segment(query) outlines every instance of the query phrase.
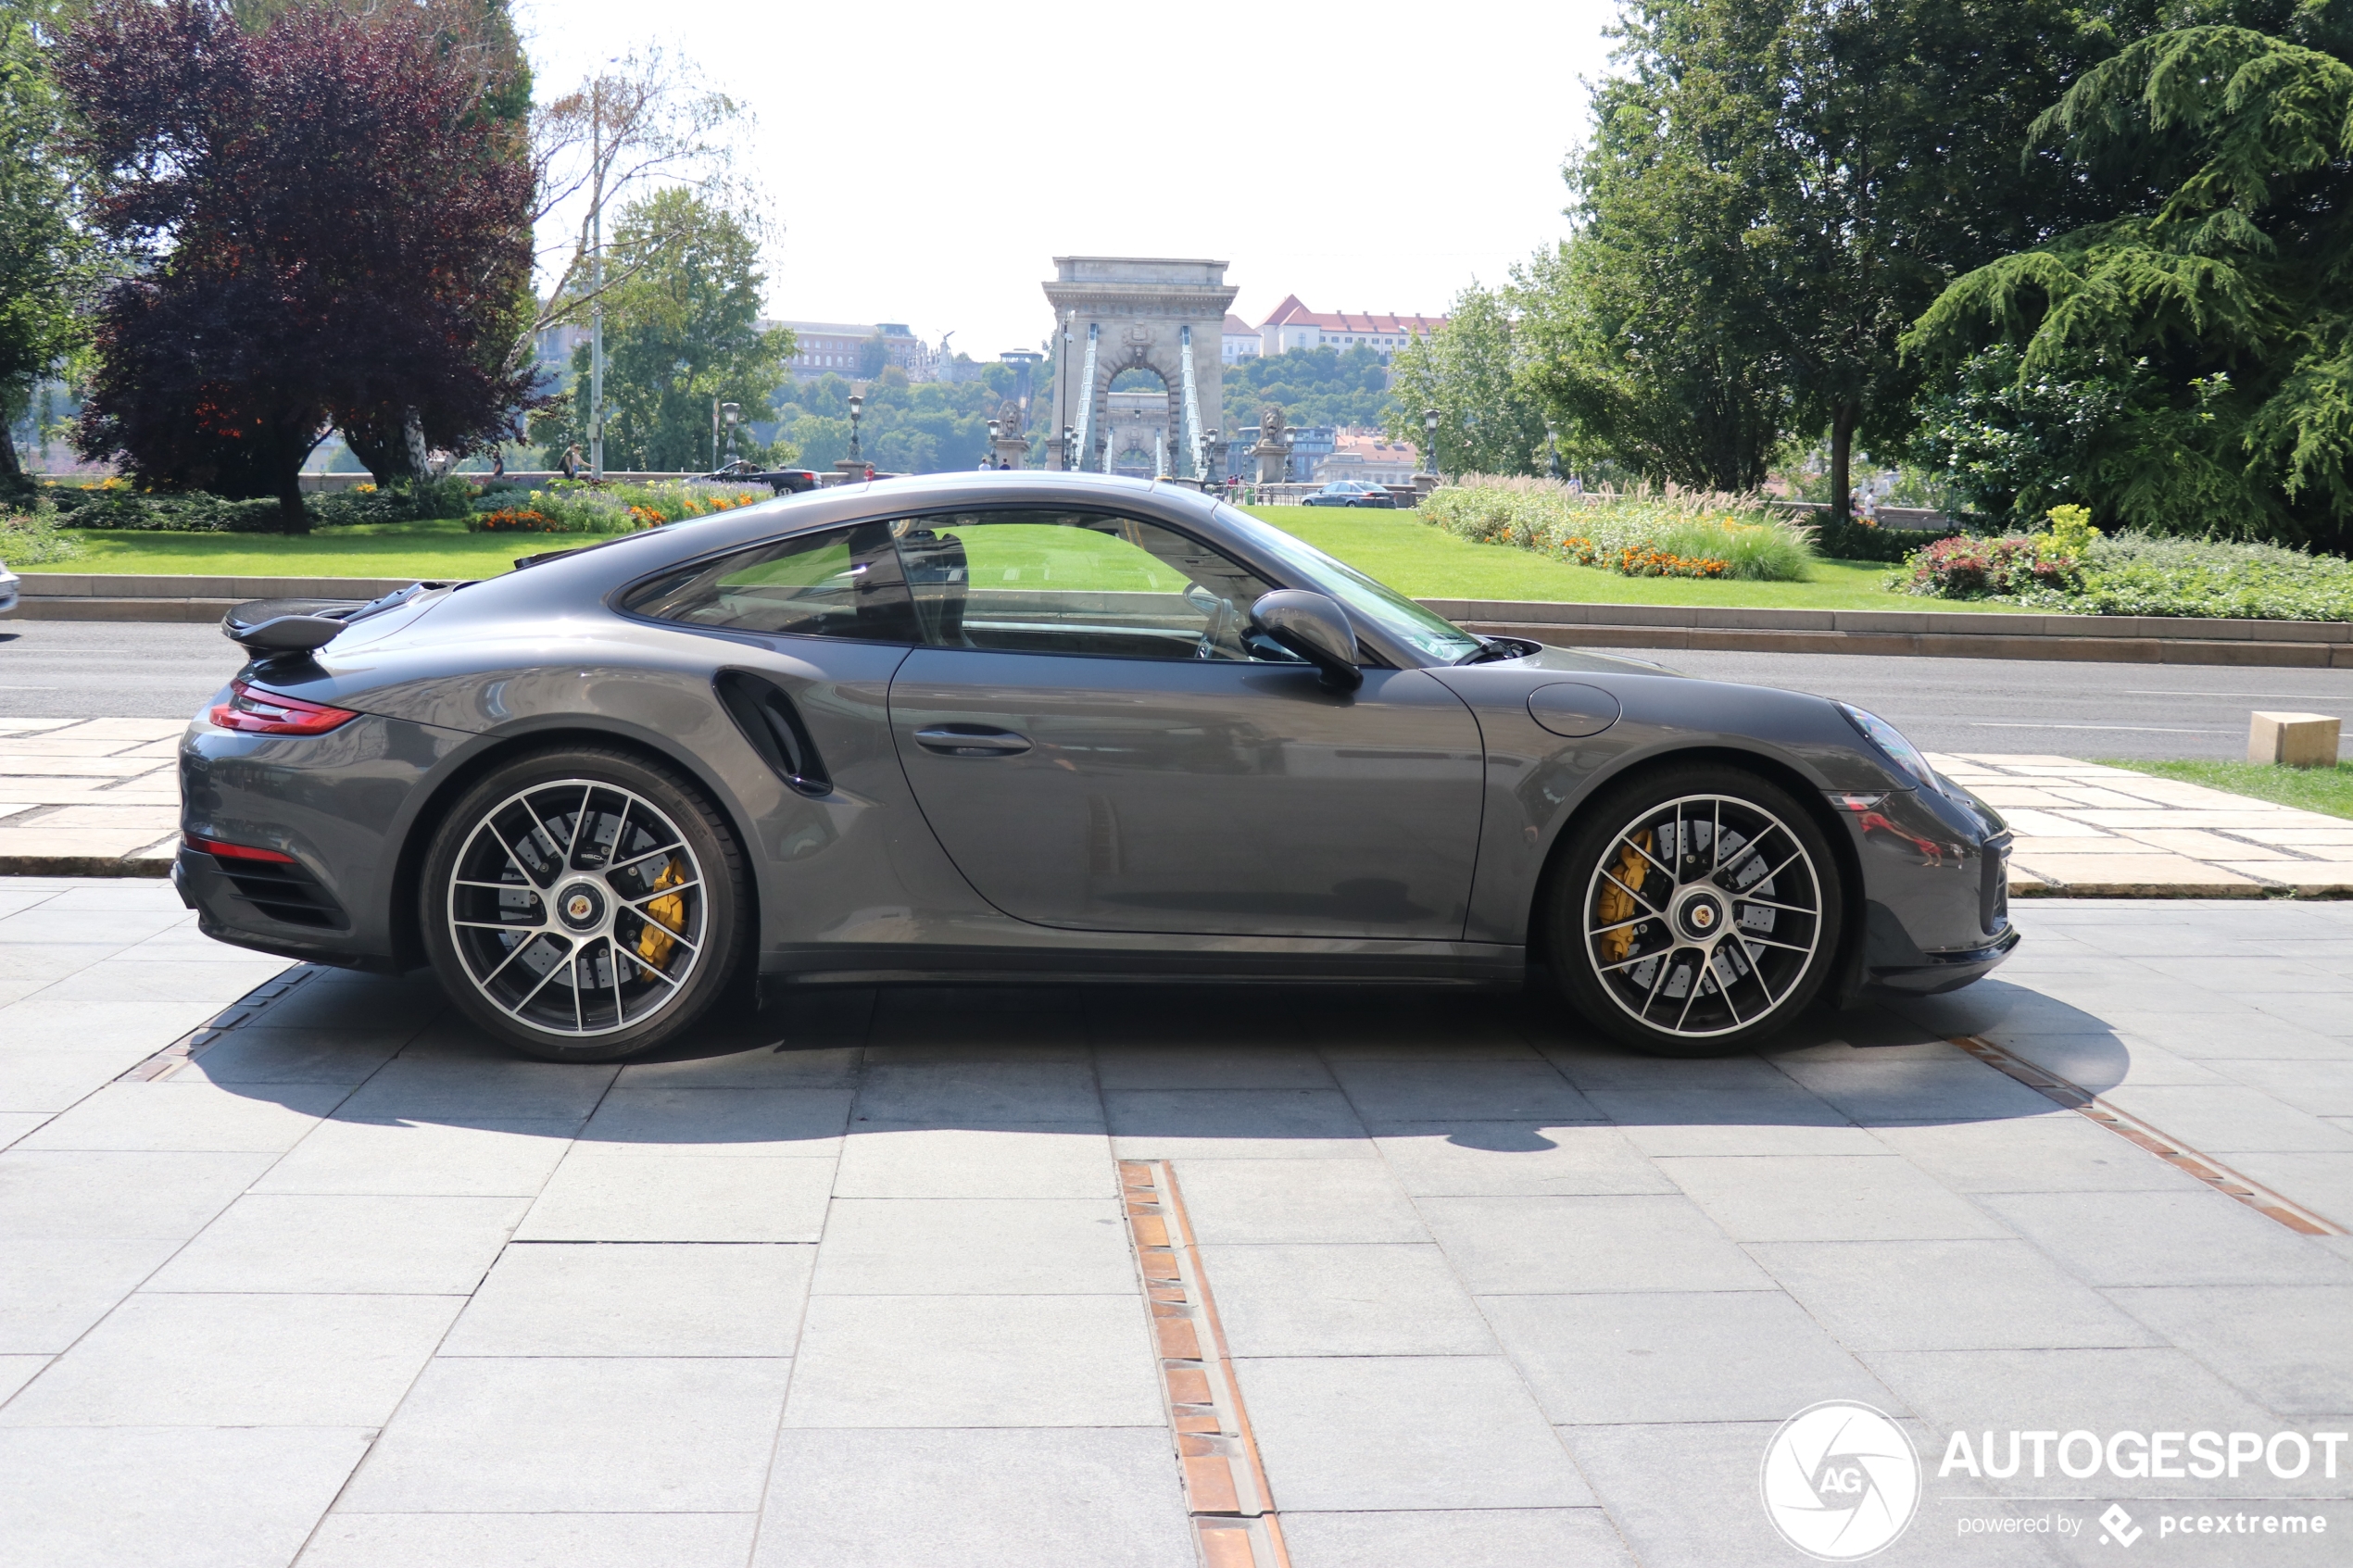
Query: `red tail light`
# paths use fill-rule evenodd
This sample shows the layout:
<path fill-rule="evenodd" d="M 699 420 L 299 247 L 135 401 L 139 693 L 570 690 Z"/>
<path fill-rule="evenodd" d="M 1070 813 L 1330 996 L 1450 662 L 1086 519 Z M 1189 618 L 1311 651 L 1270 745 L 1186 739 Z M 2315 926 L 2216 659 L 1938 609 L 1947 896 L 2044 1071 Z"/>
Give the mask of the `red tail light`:
<path fill-rule="evenodd" d="M 183 835 L 182 841 L 186 847 L 221 859 L 264 861 L 289 864 L 295 863 L 292 856 L 279 851 L 247 846 L 237 845 L 192 835 Z"/>
<path fill-rule="evenodd" d="M 208 718 L 213 725 L 236 732 L 289 735 L 311 735 L 327 733 L 360 716 L 355 712 L 271 693 L 241 681 L 233 684 L 230 700 L 211 708 Z"/>

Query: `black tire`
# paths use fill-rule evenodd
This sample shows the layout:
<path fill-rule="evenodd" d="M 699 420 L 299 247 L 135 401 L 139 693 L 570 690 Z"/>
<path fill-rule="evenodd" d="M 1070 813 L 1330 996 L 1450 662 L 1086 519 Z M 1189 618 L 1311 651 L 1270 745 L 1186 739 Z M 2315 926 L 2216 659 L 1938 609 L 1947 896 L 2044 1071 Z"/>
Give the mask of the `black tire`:
<path fill-rule="evenodd" d="M 1554 972 L 1567 997 L 1591 1023 L 1640 1050 L 1661 1056 L 1703 1057 L 1738 1053 L 1780 1032 L 1815 998 L 1837 961 L 1844 890 L 1829 842 L 1810 813 L 1783 788 L 1754 773 L 1726 765 L 1691 764 L 1660 769 L 1614 788 L 1586 809 L 1569 831 L 1549 888 L 1548 942 Z"/>
<path fill-rule="evenodd" d="M 528 1056 L 565 1062 L 614 1060 L 657 1047 L 695 1024 L 734 985 L 749 953 L 749 891 L 744 857 L 729 827 L 700 789 L 680 771 L 633 752 L 592 746 L 562 746 L 523 754 L 497 766 L 456 800 L 435 826 L 421 882 L 419 916 L 425 951 L 445 991 L 460 1010 L 495 1037 Z"/>

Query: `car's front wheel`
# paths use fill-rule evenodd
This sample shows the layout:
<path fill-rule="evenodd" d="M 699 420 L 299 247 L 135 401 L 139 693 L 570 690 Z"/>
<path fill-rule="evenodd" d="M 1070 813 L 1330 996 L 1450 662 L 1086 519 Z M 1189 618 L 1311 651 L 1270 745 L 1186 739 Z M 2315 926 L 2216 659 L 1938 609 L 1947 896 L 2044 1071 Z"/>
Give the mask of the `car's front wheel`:
<path fill-rule="evenodd" d="M 1594 803 L 1572 830 L 1552 887 L 1552 957 L 1562 986 L 1589 1021 L 1640 1049 L 1668 1056 L 1717 1056 L 1743 1049 L 1780 1031 L 1817 996 L 1837 958 L 1843 904 L 1839 870 L 1820 830 L 1793 797 L 1764 778 L 1730 767 L 1693 766 L 1654 772 Z"/>
<path fill-rule="evenodd" d="M 429 850 L 421 889 L 421 920 L 428 956 L 446 992 L 487 1033 L 528 1055 L 560 1061 L 612 1060 L 660 1045 L 693 1024 L 726 989 L 742 958 L 748 898 L 743 858 L 724 819 L 689 781 L 665 767 L 624 751 L 569 747 L 529 754 L 497 767 L 468 791 L 441 820 Z"/>

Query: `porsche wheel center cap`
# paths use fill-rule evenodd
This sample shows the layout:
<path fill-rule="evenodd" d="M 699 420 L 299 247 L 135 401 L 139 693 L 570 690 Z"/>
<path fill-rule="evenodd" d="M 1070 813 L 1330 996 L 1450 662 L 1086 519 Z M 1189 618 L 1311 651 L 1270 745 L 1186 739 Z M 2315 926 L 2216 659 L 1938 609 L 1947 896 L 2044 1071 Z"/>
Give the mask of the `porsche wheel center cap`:
<path fill-rule="evenodd" d="M 574 883 L 557 896 L 557 909 L 564 924 L 576 931 L 588 931 L 601 922 L 606 909 L 606 900 L 599 890 L 587 883 Z"/>
<path fill-rule="evenodd" d="M 1720 935 L 1727 921 L 1727 911 L 1721 900 L 1710 894 L 1698 893 L 1686 899 L 1678 912 L 1678 922 L 1687 939 L 1706 941 Z"/>

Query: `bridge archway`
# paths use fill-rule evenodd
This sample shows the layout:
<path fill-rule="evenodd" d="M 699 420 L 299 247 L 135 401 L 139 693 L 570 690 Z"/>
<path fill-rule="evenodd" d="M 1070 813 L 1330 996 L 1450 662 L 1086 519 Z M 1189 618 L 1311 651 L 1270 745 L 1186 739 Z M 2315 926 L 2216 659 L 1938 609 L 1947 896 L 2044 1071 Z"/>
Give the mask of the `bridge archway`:
<path fill-rule="evenodd" d="M 1128 370 L 1149 370 L 1168 389 L 1169 471 L 1180 477 L 1202 477 L 1221 470 L 1222 326 L 1237 290 L 1222 282 L 1227 262 L 1197 259 L 1056 257 L 1057 278 L 1042 285 L 1056 312 L 1058 358 L 1049 465 L 1112 472 L 1126 447 L 1114 449 L 1111 382 Z M 1075 462 L 1066 462 L 1062 434 L 1067 431 Z"/>

